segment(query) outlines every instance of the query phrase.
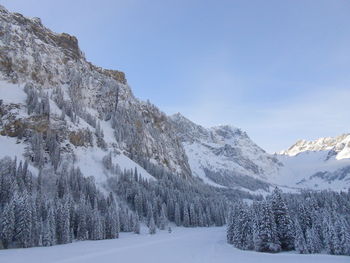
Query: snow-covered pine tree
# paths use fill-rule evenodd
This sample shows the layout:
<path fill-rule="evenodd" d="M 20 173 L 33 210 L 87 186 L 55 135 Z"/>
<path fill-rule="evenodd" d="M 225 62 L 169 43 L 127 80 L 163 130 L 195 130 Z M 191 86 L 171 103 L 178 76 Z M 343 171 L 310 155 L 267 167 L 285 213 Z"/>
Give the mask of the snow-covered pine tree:
<path fill-rule="evenodd" d="M 309 253 L 320 253 L 322 249 L 322 243 L 316 230 L 315 229 L 314 225 L 311 229 L 309 227 L 306 231 L 305 235 L 305 239 L 307 247 Z"/>
<path fill-rule="evenodd" d="M 18 242 L 21 247 L 26 248 L 32 246 L 31 240 L 32 228 L 32 212 L 31 199 L 26 191 L 14 196 L 15 218 L 15 235 L 14 239 Z"/>
<path fill-rule="evenodd" d="M 134 216 L 133 228 L 133 232 L 136 234 L 140 234 L 140 225 L 139 216 L 136 212 L 135 218 Z"/>
<path fill-rule="evenodd" d="M 233 237 L 232 242 L 234 246 L 240 249 L 248 250 L 249 249 L 253 249 L 253 227 L 251 213 L 247 206 L 247 205 L 244 204 L 240 202 L 236 208 L 237 214 L 233 223 Z"/>
<path fill-rule="evenodd" d="M 55 211 L 54 204 L 53 202 L 49 202 L 47 205 L 47 218 L 46 218 L 48 229 L 47 228 L 48 232 L 47 235 L 49 236 L 48 241 L 49 246 L 57 244 L 56 228 L 56 224 Z"/>
<path fill-rule="evenodd" d="M 15 227 L 15 208 L 14 203 L 11 199 L 5 206 L 2 213 L 0 215 L 0 237 L 2 241 L 2 243 L 5 249 L 7 249 L 13 240 Z"/>
<path fill-rule="evenodd" d="M 334 243 L 334 254 L 339 255 L 346 255 L 348 251 L 350 245 L 347 236 L 348 234 L 346 228 L 346 222 L 344 218 L 339 216 L 335 219 L 334 230 L 335 230 Z"/>
<path fill-rule="evenodd" d="M 87 208 L 85 204 L 81 199 L 79 203 L 78 202 L 77 215 L 77 226 L 76 239 L 80 240 L 84 240 L 88 239 L 87 217 Z M 109 237 L 107 233 L 107 238 Z"/>
<path fill-rule="evenodd" d="M 166 215 L 167 208 L 166 207 L 165 203 L 163 203 L 161 208 L 160 219 L 160 230 L 165 230 L 165 229 L 167 225 L 167 220 L 168 222 Z"/>
<path fill-rule="evenodd" d="M 279 241 L 281 245 L 281 250 L 290 250 L 294 248 L 294 244 L 293 225 L 289 212 L 288 208 L 285 202 L 282 197 L 282 191 L 276 187 L 273 192 L 271 196 L 271 206 L 274 217 L 275 222 Z"/>
<path fill-rule="evenodd" d="M 147 219 L 146 223 L 149 228 L 150 224 L 150 222 L 152 217 L 154 221 L 153 208 L 151 202 L 148 201 L 147 204 L 147 216 L 146 221 Z"/>
<path fill-rule="evenodd" d="M 253 233 L 254 239 L 254 246 L 256 251 L 265 252 L 279 252 L 281 249 L 276 228 L 275 220 L 274 219 L 272 210 L 270 204 L 266 201 L 262 201 L 259 205 L 259 212 L 254 215 L 258 218 L 255 219 L 256 226 L 254 228 L 255 233 Z"/>
<path fill-rule="evenodd" d="M 153 215 L 150 220 L 149 227 L 149 234 L 155 234 L 156 232 L 156 227 Z"/>
<path fill-rule="evenodd" d="M 66 200 L 62 199 L 60 199 L 56 201 L 56 229 L 57 243 L 60 244 L 65 244 L 70 242 L 71 241 L 70 234 L 70 223 L 69 225 L 70 220 L 70 216 L 68 208 L 68 204 Z"/>
<path fill-rule="evenodd" d="M 18 187 L 18 185 L 15 179 L 16 177 L 16 173 L 14 169 L 12 168 L 15 164 L 15 161 L 13 161 L 8 157 L 6 157 L 0 160 L 0 174 L 1 178 L 0 185 L 0 203 L 1 207 L 2 207 L 8 203 L 9 203 L 12 198 L 13 195 Z"/>
<path fill-rule="evenodd" d="M 195 210 L 194 204 L 192 202 L 189 207 L 189 215 L 190 221 L 189 219 L 190 223 L 190 226 L 197 226 L 198 224 L 198 220 Z"/>
<path fill-rule="evenodd" d="M 189 227 L 190 225 L 190 219 L 189 215 L 188 206 L 187 202 L 184 203 L 183 212 L 183 226 L 185 227 Z"/>
<path fill-rule="evenodd" d="M 227 233 L 226 235 L 227 241 L 229 244 L 233 244 L 234 232 L 235 226 L 235 222 L 236 208 L 235 210 L 236 205 L 234 205 L 230 210 L 228 217 L 227 229 Z"/>
<path fill-rule="evenodd" d="M 98 209 L 97 201 L 95 198 L 94 203 L 94 204 L 91 215 L 91 230 L 90 228 L 91 235 L 91 239 L 94 240 L 98 240 L 103 239 L 103 232 L 104 234 L 103 228 L 102 217 L 101 219 L 100 213 Z"/>
<path fill-rule="evenodd" d="M 174 221 L 177 226 L 180 226 L 181 224 L 181 216 L 180 207 L 178 203 L 176 201 L 175 208 L 174 217 Z"/>
<path fill-rule="evenodd" d="M 305 254 L 309 253 L 308 248 L 306 243 L 304 234 L 299 222 L 298 219 L 295 219 L 294 226 L 295 224 L 295 231 L 294 246 L 296 251 L 301 254 Z"/>
<path fill-rule="evenodd" d="M 139 216 L 142 216 L 143 214 L 143 206 L 142 197 L 140 193 L 138 194 L 136 194 L 134 198 L 134 206 L 136 211 Z"/>

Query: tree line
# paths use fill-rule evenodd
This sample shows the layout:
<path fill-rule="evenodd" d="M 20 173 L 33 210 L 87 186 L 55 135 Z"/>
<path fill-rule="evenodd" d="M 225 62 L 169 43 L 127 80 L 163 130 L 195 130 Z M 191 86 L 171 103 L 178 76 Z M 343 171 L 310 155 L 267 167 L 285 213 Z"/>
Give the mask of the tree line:
<path fill-rule="evenodd" d="M 226 223 L 228 202 L 224 194 L 218 189 L 214 188 L 194 179 L 185 179 L 173 174 L 162 168 L 152 164 L 148 164 L 149 170 L 156 180 L 147 180 L 143 178 L 138 174 L 137 169 L 122 172 L 117 176 L 109 178 L 108 183 L 111 190 L 124 201 L 128 204 L 130 208 L 138 214 L 140 218 L 144 218 L 147 225 L 153 220 L 158 228 L 164 229 L 164 222 L 174 222 L 177 226 L 194 227 L 198 226 L 203 227 L 215 225 L 220 227 Z"/>
<path fill-rule="evenodd" d="M 324 253 L 338 255 L 350 255 L 350 191 L 338 193 L 329 191 L 313 192 L 303 192 L 299 194 L 283 194 L 277 187 L 273 193 L 261 201 L 256 201 L 250 204 L 239 202 L 233 205 L 229 217 L 227 231 L 227 242 L 240 249 L 247 250 L 253 250 L 263 252 L 276 252 L 294 250 L 301 254 L 316 253 Z"/>
<path fill-rule="evenodd" d="M 69 243 L 75 240 L 93 240 L 117 238 L 120 231 L 132 231 L 139 232 L 139 220 L 131 210 L 117 201 L 115 196 L 111 193 L 107 196 L 101 193 L 96 186 L 93 178 L 87 178 L 83 176 L 79 169 L 63 170 L 55 174 L 41 171 L 38 176 L 33 176 L 29 170 L 27 162 L 17 164 L 16 159 L 5 158 L 0 161 L 0 238 L 3 248 L 46 246 Z"/>

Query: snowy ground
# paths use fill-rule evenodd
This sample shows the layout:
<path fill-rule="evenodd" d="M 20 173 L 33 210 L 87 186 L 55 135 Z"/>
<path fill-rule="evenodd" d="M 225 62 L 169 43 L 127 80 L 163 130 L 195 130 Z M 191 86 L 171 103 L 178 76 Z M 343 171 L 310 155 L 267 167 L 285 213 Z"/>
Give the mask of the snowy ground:
<path fill-rule="evenodd" d="M 218 228 L 194 228 L 190 229 L 178 228 L 174 228 L 171 234 L 165 231 L 162 231 L 153 236 L 146 234 L 137 235 L 129 233 L 127 234 L 123 233 L 119 239 L 114 240 L 92 241 L 77 242 L 72 244 L 43 248 L 15 249 L 5 250 L 0 250 L 0 263 L 32 263 L 36 262 L 55 263 L 98 263 L 121 262 L 126 263 L 130 262 L 155 263 L 161 262 L 170 263 L 197 263 L 246 262 L 244 263 L 257 262 L 261 263 L 270 262 L 281 262 L 285 263 L 294 262 L 302 263 L 345 262 L 350 262 L 350 257 L 342 256 L 318 255 L 300 255 L 292 253 L 269 254 L 238 250 L 227 244 L 225 240 L 225 228 L 222 227 Z"/>

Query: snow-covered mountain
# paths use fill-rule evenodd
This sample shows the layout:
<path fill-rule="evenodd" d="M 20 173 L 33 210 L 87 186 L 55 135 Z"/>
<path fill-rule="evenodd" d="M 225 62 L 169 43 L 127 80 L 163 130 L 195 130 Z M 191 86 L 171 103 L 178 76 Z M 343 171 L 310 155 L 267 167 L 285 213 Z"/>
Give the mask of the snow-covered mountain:
<path fill-rule="evenodd" d="M 8 144 L 15 143 L 23 145 L 23 151 L 28 143 L 22 135 L 38 132 L 45 137 L 49 133 L 54 133 L 62 147 L 60 153 L 67 160 L 75 160 L 88 175 L 104 174 L 101 164 L 102 156 L 110 152 L 123 168 L 137 167 L 142 170 L 138 164 L 146 160 L 152 163 L 162 166 L 179 175 L 186 177 L 191 175 L 186 155 L 166 115 L 153 105 L 141 101 L 134 97 L 123 72 L 99 68 L 86 60 L 83 53 L 79 48 L 77 39 L 65 33 L 57 34 L 43 26 L 39 18 L 26 18 L 20 14 L 8 12 L 4 7 L 0 7 L 0 92 L 0 128 L 1 140 Z M 45 101 L 48 118 L 33 116 L 35 112 L 39 112 Z M 1 154 L 15 154 L 5 150 Z M 27 151 L 27 156 L 31 156 L 33 152 Z"/>
<path fill-rule="evenodd" d="M 329 153 L 327 157 L 328 159 L 334 156 L 338 160 L 350 158 L 350 134 L 345 134 L 335 137 L 328 137 L 320 138 L 316 140 L 312 141 L 300 140 L 298 141 L 287 150 L 281 151 L 279 154 L 283 155 L 294 156 L 298 155 L 300 153 L 310 151 L 308 152 L 326 151 Z"/>
<path fill-rule="evenodd" d="M 170 116 L 186 152 L 193 175 L 201 178 L 205 182 L 215 185 L 243 189 L 257 193 L 263 191 L 268 191 L 271 186 L 278 185 L 286 191 L 294 191 L 301 188 L 319 190 L 323 189 L 344 190 L 350 188 L 350 134 L 346 134 L 333 138 L 322 138 L 309 142 L 302 139 L 287 150 L 273 155 L 266 152 L 254 143 L 245 132 L 237 128 L 226 125 L 209 128 L 205 128 L 194 123 L 178 113 Z"/>
<path fill-rule="evenodd" d="M 288 149 L 277 154 L 276 157 L 284 164 L 279 174 L 271 177 L 271 181 L 280 184 L 302 188 L 319 189 L 347 190 L 350 186 L 350 134 L 344 134 L 333 138 L 331 137 L 322 138 L 312 141 L 300 140 Z"/>
<path fill-rule="evenodd" d="M 267 153 L 253 142 L 244 131 L 231 126 L 225 125 L 209 128 L 205 128 L 192 122 L 179 113 L 171 117 L 177 132 L 185 149 L 193 175 L 202 178 L 205 182 L 216 185 L 247 189 L 253 191 L 261 189 L 268 190 L 268 184 L 266 183 L 271 175 L 277 174 L 282 165 L 275 156 Z"/>
<path fill-rule="evenodd" d="M 123 72 L 99 68 L 86 60 L 83 53 L 79 48 L 77 39 L 65 33 L 57 34 L 43 26 L 39 18 L 28 18 L 16 13 L 10 13 L 3 6 L 0 10 L 0 76 L 1 106 L 0 138 L 2 145 L 18 149 L 14 152 L 2 151 L 1 155 L 18 155 L 19 159 L 36 160 L 31 138 L 39 134 L 45 141 L 49 135 L 55 137 L 59 146 L 59 157 L 52 153 L 43 153 L 40 163 L 50 159 L 58 159 L 67 166 L 79 166 L 85 176 L 94 176 L 101 184 L 109 175 L 103 165 L 103 158 L 112 152 L 112 162 L 118 164 L 122 170 L 136 168 L 144 177 L 151 178 L 150 174 L 145 171 L 149 163 L 155 164 L 183 177 L 199 176 L 206 182 L 217 186 L 234 187 L 251 190 L 268 189 L 267 185 L 264 181 L 270 173 L 275 173 L 280 165 L 275 157 L 266 153 L 248 138 L 247 134 L 238 129 L 227 126 L 223 126 L 206 129 L 189 121 L 184 126 L 180 119 L 185 122 L 185 118 L 173 116 L 169 118 L 154 105 L 141 101 L 134 97 Z M 43 165 L 33 161 L 32 168 Z"/>
<path fill-rule="evenodd" d="M 121 169 L 137 169 L 143 177 L 153 178 L 147 171 L 150 165 L 157 165 L 184 178 L 199 177 L 206 183 L 220 187 L 228 187 L 257 193 L 268 190 L 274 184 L 300 188 L 329 188 L 342 189 L 349 186 L 350 135 L 320 139 L 313 142 L 300 141 L 287 150 L 275 155 L 267 153 L 253 142 L 243 130 L 227 125 L 209 128 L 198 125 L 178 114 L 169 117 L 152 104 L 141 101 L 134 96 L 122 71 L 102 69 L 88 62 L 80 49 L 76 38 L 65 33 L 57 34 L 43 26 L 39 18 L 27 18 L 19 14 L 8 12 L 4 7 L 0 8 L 0 158 L 9 155 L 20 160 L 30 160 L 30 168 L 34 173 L 38 171 L 38 167 L 50 169 L 43 165 L 51 162 L 54 166 L 79 167 L 85 176 L 93 176 L 102 184 L 109 176 L 109 171 L 104 168 L 103 160 L 108 154 L 113 164 L 118 164 Z M 35 145 L 43 141 L 47 150 L 37 155 Z"/>

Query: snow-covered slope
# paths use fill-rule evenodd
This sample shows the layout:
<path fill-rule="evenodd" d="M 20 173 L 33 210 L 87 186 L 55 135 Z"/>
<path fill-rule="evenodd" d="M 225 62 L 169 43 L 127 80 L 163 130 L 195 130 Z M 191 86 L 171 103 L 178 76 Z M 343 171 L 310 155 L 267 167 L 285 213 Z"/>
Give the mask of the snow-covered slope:
<path fill-rule="evenodd" d="M 185 148 L 193 175 L 201 178 L 206 182 L 217 185 L 242 188 L 254 191 L 261 189 L 268 190 L 268 185 L 262 181 L 267 181 L 271 174 L 277 174 L 282 165 L 274 156 L 267 153 L 253 142 L 246 133 L 237 128 L 228 125 L 213 127 L 207 129 L 192 122 L 179 113 L 172 116 L 170 116 Z"/>
<path fill-rule="evenodd" d="M 278 185 L 286 191 L 294 191 L 301 188 L 313 189 L 317 190 L 322 189 L 345 190 L 350 187 L 350 135 L 346 134 L 333 138 L 322 138 L 311 142 L 303 141 L 298 142 L 286 151 L 273 155 L 267 153 L 253 142 L 246 133 L 239 129 L 231 126 L 221 126 L 209 128 L 205 128 L 194 123 L 178 113 L 171 117 L 185 149 L 193 175 L 202 178 L 204 182 L 215 185 L 242 189 L 257 193 L 267 192 L 271 186 Z"/>
<path fill-rule="evenodd" d="M 143 102 L 134 97 L 123 72 L 103 69 L 95 66 L 86 60 L 83 53 L 79 48 L 78 41 L 75 37 L 64 33 L 60 34 L 55 33 L 43 26 L 39 18 L 26 18 L 20 14 L 8 12 L 4 7 L 0 7 L 0 135 L 8 137 L 17 138 L 16 143 L 28 146 L 26 139 L 38 131 L 45 138 L 48 133 L 56 133 L 61 147 L 60 152 L 62 157 L 68 162 L 74 160 L 75 164 L 82 162 L 89 165 L 84 167 L 101 167 L 102 157 L 112 151 L 121 169 L 128 169 L 136 166 L 141 173 L 142 169 L 137 163 L 147 161 L 156 164 L 187 178 L 191 173 L 184 150 L 177 137 L 173 132 L 171 124 L 166 115 L 152 104 Z M 33 114 L 40 111 L 41 102 L 47 100 L 48 118 Z M 99 178 L 103 170 L 84 169 Z M 24 91 L 25 87 L 30 88 L 36 95 L 31 97 Z M 16 153 L 4 150 L 12 157 Z M 30 104 L 34 104 L 33 109 L 29 112 Z M 30 150 L 27 155 L 31 154 Z"/>
<path fill-rule="evenodd" d="M 326 151 L 329 153 L 326 158 L 327 160 L 333 156 L 338 160 L 343 159 L 350 158 L 350 134 L 345 134 L 335 137 L 328 137 L 320 138 L 316 140 L 312 141 L 300 140 L 298 141 L 292 146 L 287 150 L 282 151 L 278 154 L 291 156 L 295 156 L 303 152 L 307 152 Z"/>
<path fill-rule="evenodd" d="M 322 138 L 312 141 L 301 140 L 292 146 L 287 150 L 283 151 L 275 156 L 284 164 L 279 173 L 269 179 L 278 184 L 303 188 L 320 189 L 347 190 L 350 186 L 350 134 L 345 134 L 334 138 L 330 137 Z"/>

